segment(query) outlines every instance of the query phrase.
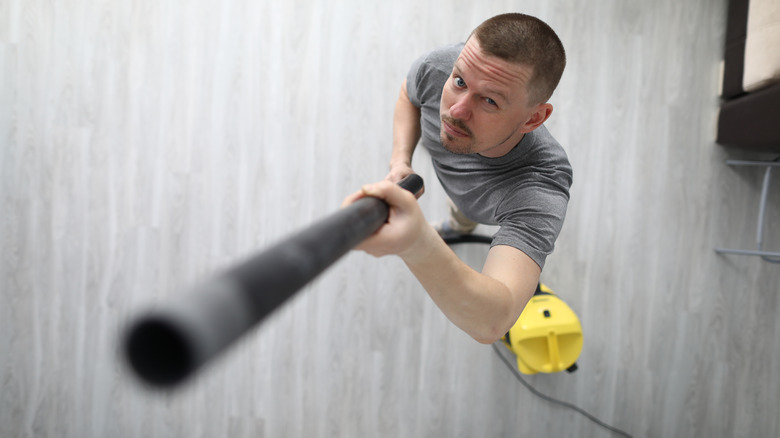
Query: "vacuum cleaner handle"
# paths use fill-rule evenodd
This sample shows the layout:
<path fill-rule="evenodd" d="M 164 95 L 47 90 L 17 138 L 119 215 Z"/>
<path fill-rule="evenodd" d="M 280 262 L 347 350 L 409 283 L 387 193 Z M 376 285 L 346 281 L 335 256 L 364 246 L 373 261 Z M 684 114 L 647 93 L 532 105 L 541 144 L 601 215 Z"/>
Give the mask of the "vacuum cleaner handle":
<path fill-rule="evenodd" d="M 156 386 L 171 386 L 179 383 L 245 333 L 350 250 L 375 232 L 388 220 L 389 208 L 385 201 L 372 197 L 364 197 L 285 239 L 196 288 L 192 293 L 142 314 L 129 325 L 123 339 L 125 356 L 132 369 L 143 381 Z M 423 179 L 415 174 L 411 174 L 399 182 L 400 186 L 418 196 L 423 190 Z"/>

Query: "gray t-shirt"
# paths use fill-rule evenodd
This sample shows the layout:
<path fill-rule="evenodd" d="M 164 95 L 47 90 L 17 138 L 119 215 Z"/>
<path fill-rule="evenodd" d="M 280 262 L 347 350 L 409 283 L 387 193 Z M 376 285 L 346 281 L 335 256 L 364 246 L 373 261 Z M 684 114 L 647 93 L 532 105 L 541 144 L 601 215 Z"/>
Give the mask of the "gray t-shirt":
<path fill-rule="evenodd" d="M 514 149 L 502 157 L 487 158 L 477 154 L 453 154 L 442 147 L 440 140 L 440 102 L 443 88 L 451 73 L 454 64 L 464 45 L 460 43 L 435 50 L 414 61 L 407 78 L 407 91 L 412 103 L 421 109 L 422 144 L 430 153 L 436 174 L 446 193 L 468 218 L 480 223 L 501 226 L 493 238 L 492 245 L 508 245 L 524 252 L 543 268 L 546 258 L 552 251 L 565 217 L 572 180 L 572 169 L 565 152 L 544 126 L 526 134 Z"/>

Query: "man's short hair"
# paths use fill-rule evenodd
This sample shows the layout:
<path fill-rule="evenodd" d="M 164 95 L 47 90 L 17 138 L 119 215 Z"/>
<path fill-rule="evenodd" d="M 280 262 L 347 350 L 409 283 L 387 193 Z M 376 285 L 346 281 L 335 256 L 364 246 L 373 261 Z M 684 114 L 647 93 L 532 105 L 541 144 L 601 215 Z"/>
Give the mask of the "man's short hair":
<path fill-rule="evenodd" d="M 560 40 L 554 31 L 545 23 L 537 18 L 528 15 L 517 13 L 509 13 L 493 17 L 480 24 L 472 33 L 470 37 L 475 37 L 482 51 L 489 55 L 514 63 L 532 67 L 532 75 L 528 85 L 529 91 L 529 104 L 546 103 L 552 95 L 559 82 L 566 64 L 565 50 Z"/>

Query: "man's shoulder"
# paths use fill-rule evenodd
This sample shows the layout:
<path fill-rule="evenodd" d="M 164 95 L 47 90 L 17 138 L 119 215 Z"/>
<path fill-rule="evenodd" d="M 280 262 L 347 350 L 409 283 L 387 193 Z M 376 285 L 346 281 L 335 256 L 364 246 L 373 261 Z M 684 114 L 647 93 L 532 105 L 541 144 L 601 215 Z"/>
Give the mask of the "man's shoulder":
<path fill-rule="evenodd" d="M 573 170 L 567 154 L 564 148 L 553 136 L 544 125 L 543 125 L 526 135 L 529 142 L 528 147 L 522 149 L 525 156 L 524 159 L 530 161 L 547 168 L 554 169 L 560 173 L 560 177 L 569 181 L 565 184 L 570 187 Z"/>
<path fill-rule="evenodd" d="M 528 140 L 529 146 L 524 150 L 531 152 L 543 151 L 547 153 L 556 155 L 561 157 L 567 159 L 566 153 L 563 147 L 553 135 L 548 130 L 545 125 L 541 125 L 536 129 L 526 134 L 524 140 Z"/>
<path fill-rule="evenodd" d="M 430 102 L 437 104 L 443 86 L 450 74 L 453 66 L 465 43 L 460 43 L 441 47 L 424 54 L 414 62 L 407 77 L 407 91 L 411 101 L 414 105 L 419 107 Z"/>
<path fill-rule="evenodd" d="M 425 54 L 421 58 L 423 63 L 430 66 L 447 71 L 449 73 L 462 50 L 465 44 L 466 43 L 458 43 L 439 47 Z"/>

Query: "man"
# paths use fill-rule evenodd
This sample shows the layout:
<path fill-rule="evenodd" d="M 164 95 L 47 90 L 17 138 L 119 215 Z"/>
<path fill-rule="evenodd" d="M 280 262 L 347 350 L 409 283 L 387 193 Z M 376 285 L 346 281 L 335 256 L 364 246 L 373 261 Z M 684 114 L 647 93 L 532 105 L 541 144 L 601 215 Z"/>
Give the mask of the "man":
<path fill-rule="evenodd" d="M 552 29 L 540 20 L 523 14 L 505 14 L 489 19 L 472 32 L 466 43 L 433 51 L 414 63 L 401 89 L 394 113 L 393 148 L 389 173 L 385 181 L 365 186 L 344 201 L 348 204 L 363 196 L 383 198 L 391 206 L 388 222 L 358 248 L 376 256 L 395 254 L 400 256 L 437 305 L 451 321 L 479 342 L 492 343 L 504 335 L 515 322 L 535 291 L 546 256 L 551 253 L 565 215 L 572 178 L 571 167 L 562 148 L 542 125 L 552 113 L 552 105 L 547 102 L 558 83 L 565 65 L 565 53 L 562 44 Z M 459 259 L 424 217 L 414 196 L 393 184 L 412 172 L 411 156 L 421 137 L 423 145 L 430 153 L 437 176 L 457 210 L 457 215 L 443 228 L 473 228 L 469 220 L 499 226 L 481 272 L 475 271 Z"/>

